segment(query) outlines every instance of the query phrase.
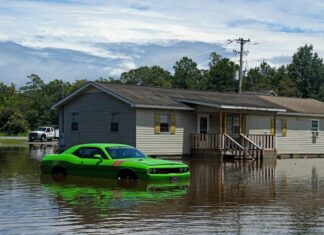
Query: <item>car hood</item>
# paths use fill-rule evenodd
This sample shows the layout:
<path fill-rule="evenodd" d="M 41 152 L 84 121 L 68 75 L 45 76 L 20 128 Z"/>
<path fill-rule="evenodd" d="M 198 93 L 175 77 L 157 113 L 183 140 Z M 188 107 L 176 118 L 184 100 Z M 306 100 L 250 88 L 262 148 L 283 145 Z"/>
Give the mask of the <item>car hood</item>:
<path fill-rule="evenodd" d="M 135 158 L 133 159 L 127 159 L 127 161 L 132 162 L 134 162 L 149 166 L 161 166 L 165 165 L 172 166 L 182 166 L 186 165 L 184 163 L 172 161 L 159 159 L 149 158 Z"/>
<path fill-rule="evenodd" d="M 38 134 L 45 133 L 41 131 L 33 131 L 30 133 L 34 133 L 33 134 L 35 133 Z"/>

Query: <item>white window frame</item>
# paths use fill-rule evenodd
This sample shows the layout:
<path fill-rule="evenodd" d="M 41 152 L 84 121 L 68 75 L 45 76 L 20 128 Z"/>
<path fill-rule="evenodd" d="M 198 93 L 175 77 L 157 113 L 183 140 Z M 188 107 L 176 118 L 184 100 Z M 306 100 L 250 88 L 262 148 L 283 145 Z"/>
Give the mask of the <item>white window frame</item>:
<path fill-rule="evenodd" d="M 202 117 L 206 117 L 207 119 L 207 133 L 209 133 L 210 127 L 210 121 L 209 114 L 198 114 L 197 123 L 197 133 L 200 133 L 200 118 Z"/>

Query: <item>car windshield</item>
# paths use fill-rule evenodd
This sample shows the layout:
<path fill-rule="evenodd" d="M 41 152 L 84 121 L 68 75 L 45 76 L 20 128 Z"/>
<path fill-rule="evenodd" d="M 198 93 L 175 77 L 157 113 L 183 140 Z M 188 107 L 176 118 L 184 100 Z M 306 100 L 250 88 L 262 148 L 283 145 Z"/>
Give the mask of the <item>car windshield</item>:
<path fill-rule="evenodd" d="M 40 127 L 35 130 L 37 131 L 41 131 L 45 132 L 46 131 L 46 127 Z"/>
<path fill-rule="evenodd" d="M 134 148 L 128 147 L 107 147 L 106 150 L 112 159 L 116 159 L 131 158 L 142 158 L 146 157 L 145 155 L 138 150 Z"/>

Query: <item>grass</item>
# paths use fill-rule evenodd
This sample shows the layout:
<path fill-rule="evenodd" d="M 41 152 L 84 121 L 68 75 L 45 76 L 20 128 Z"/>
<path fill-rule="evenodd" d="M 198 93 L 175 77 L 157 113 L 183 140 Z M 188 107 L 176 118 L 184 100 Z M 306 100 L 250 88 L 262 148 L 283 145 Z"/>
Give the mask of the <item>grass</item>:
<path fill-rule="evenodd" d="M 3 145 L 25 145 L 27 141 L 27 139 L 0 139 L 0 146 Z"/>
<path fill-rule="evenodd" d="M 3 137 L 13 137 L 17 136 L 18 137 L 23 137 L 21 136 L 27 137 L 29 133 L 30 132 L 20 133 L 16 135 L 8 135 L 7 133 L 1 132 L 0 131 L 0 136 Z"/>

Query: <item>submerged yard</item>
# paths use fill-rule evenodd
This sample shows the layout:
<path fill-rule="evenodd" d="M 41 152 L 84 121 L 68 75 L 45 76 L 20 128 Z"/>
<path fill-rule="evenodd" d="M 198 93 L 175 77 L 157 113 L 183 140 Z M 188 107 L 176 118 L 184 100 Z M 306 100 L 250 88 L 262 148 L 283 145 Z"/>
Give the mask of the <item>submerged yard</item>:
<path fill-rule="evenodd" d="M 50 177 L 40 176 L 39 165 L 42 155 L 55 152 L 53 146 L 29 145 L 23 141 L 0 140 L 0 234 L 85 234 L 123 234 L 127 233 L 144 234 L 206 234 L 223 233 L 246 234 L 276 233 L 285 234 L 324 234 L 324 222 L 324 159 L 295 159 L 252 161 L 244 161 L 184 160 L 190 167 L 192 173 L 190 181 L 178 184 L 153 184 L 141 182 L 136 187 L 128 188 L 106 179 L 72 177 L 57 183 Z"/>

